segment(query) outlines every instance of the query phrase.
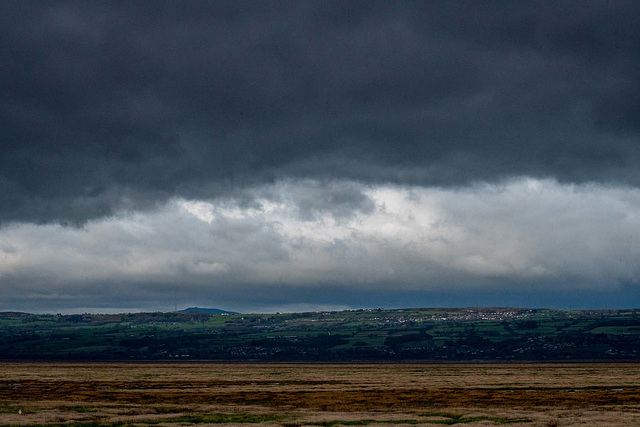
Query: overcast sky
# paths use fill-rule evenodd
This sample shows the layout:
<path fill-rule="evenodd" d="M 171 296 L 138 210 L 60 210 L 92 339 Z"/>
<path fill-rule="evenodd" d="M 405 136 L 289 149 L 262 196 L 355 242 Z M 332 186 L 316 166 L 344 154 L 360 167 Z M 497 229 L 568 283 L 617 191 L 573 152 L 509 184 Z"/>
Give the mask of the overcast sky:
<path fill-rule="evenodd" d="M 243 311 L 295 311 L 325 309 L 425 306 L 640 307 L 640 67 L 640 3 L 633 1 L 514 2 L 508 1 L 377 2 L 373 1 L 108 1 L 5 1 L 0 7 L 0 310 L 50 312 L 164 310 L 196 305 Z"/>

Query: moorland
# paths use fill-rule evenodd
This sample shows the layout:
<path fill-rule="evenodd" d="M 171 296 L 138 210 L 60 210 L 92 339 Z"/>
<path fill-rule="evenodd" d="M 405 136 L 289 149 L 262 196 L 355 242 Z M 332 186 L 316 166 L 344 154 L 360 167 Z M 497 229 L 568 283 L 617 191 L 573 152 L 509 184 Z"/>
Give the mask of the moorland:
<path fill-rule="evenodd" d="M 287 426 L 392 425 L 445 425 L 494 426 L 507 424 L 517 426 L 623 426 L 640 425 L 640 363 L 401 363 L 354 364 L 306 363 L 147 363 L 1 362 L 0 367 L 0 425 L 60 425 L 82 427 L 99 426 L 180 426 L 216 424 L 237 425 L 261 424 Z"/>

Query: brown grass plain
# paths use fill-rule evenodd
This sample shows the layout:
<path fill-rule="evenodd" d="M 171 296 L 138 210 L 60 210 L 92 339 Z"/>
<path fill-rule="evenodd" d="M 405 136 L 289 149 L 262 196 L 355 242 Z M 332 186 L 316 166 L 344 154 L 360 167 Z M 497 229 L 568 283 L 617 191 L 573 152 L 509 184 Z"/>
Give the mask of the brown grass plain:
<path fill-rule="evenodd" d="M 494 426 L 503 424 L 534 426 L 640 426 L 640 363 L 524 363 L 502 364 L 485 363 L 437 364 L 349 364 L 168 363 L 14 363 L 0 363 L 0 425 L 142 426 L 235 425 L 327 426 L 350 425 L 444 425 Z"/>

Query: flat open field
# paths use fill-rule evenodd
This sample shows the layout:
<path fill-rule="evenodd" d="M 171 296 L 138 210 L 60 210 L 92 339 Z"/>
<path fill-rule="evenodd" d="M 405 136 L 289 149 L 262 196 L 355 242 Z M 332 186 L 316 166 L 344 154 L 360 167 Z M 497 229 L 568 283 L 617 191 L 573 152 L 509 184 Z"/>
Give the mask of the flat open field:
<path fill-rule="evenodd" d="M 498 425 L 503 424 L 532 426 L 599 425 L 640 426 L 640 363 L 521 364 L 243 364 L 181 363 L 0 363 L 0 425 L 59 424 L 82 425 L 200 425 L 215 424 L 246 425 L 255 423 L 290 426 L 317 425 L 323 426 L 380 424 L 393 425 Z"/>

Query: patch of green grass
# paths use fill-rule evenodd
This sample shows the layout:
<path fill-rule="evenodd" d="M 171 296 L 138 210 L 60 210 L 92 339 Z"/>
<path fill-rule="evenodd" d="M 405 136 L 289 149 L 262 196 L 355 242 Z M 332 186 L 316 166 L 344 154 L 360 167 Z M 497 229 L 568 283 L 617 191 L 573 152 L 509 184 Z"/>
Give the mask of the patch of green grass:
<path fill-rule="evenodd" d="M 449 418 L 445 420 L 429 420 L 428 423 L 446 425 L 451 425 L 460 424 L 483 421 L 491 421 L 500 424 L 523 423 L 531 422 L 534 420 L 523 418 L 508 418 L 497 416 L 483 416 L 467 417 L 462 414 L 457 414 L 442 412 L 437 412 L 433 413 L 419 414 L 423 417 L 436 417 Z"/>
<path fill-rule="evenodd" d="M 46 426 L 53 427 L 110 427 L 119 427 L 127 425 L 127 423 L 121 422 L 114 422 L 110 423 L 100 422 L 74 422 L 70 423 L 48 424 Z"/>
<path fill-rule="evenodd" d="M 525 418 L 507 418 L 496 416 L 477 416 L 479 417 L 464 418 L 463 422 L 490 421 L 501 424 L 524 423 L 533 422 L 533 420 Z"/>
<path fill-rule="evenodd" d="M 21 407 L 13 406 L 0 406 L 0 413 L 10 414 L 13 413 L 18 414 L 19 410 L 22 410 L 23 415 L 24 414 L 28 412 L 30 412 L 26 409 Z"/>
<path fill-rule="evenodd" d="M 599 326 L 589 331 L 589 333 L 598 334 L 640 334 L 640 329 L 636 326 Z"/>
<path fill-rule="evenodd" d="M 533 422 L 530 419 L 518 418 L 511 419 L 502 417 L 492 416 L 465 417 L 464 415 L 446 414 L 428 414 L 429 417 L 436 417 L 434 416 L 449 418 L 444 420 L 418 420 L 414 419 L 392 420 L 374 420 L 370 419 L 356 420 L 336 420 L 308 423 L 304 425 L 314 425 L 328 427 L 344 425 L 344 426 L 357 425 L 384 424 L 407 424 L 411 425 L 422 424 L 452 425 L 469 423 L 481 421 L 489 421 L 502 424 Z"/>
<path fill-rule="evenodd" d="M 142 420 L 134 422 L 137 425 L 154 425 L 164 423 L 189 424 L 200 424 L 204 423 L 211 424 L 255 423 L 256 424 L 284 420 L 283 416 L 264 414 L 231 414 L 218 413 L 212 414 L 191 415 L 151 420 Z M 119 427 L 131 424 L 124 422 L 114 422 L 110 423 L 102 422 L 73 422 L 71 423 L 54 424 L 49 426 L 62 427 Z"/>
<path fill-rule="evenodd" d="M 278 421 L 283 420 L 282 416 L 266 414 L 234 414 L 217 413 L 213 414 L 187 415 L 176 417 L 145 421 L 144 423 L 150 425 L 164 423 L 189 423 L 194 424 L 207 423 L 211 424 L 234 423 L 260 423 Z"/>
<path fill-rule="evenodd" d="M 160 414 L 166 414 L 177 413 L 184 412 L 178 408 L 166 407 L 162 407 L 158 406 L 160 407 L 154 407 L 153 409 L 155 413 Z"/>
<path fill-rule="evenodd" d="M 80 413 L 93 413 L 100 412 L 100 408 L 88 406 L 66 406 L 62 408 L 60 408 L 69 411 L 74 411 Z"/>
<path fill-rule="evenodd" d="M 377 420 L 365 419 L 363 420 L 353 420 L 349 421 L 343 420 L 336 420 L 319 422 L 309 423 L 305 423 L 305 425 L 315 425 L 327 427 L 335 426 L 340 425 L 358 425 L 381 424 L 418 424 L 422 422 L 415 420 Z"/>

